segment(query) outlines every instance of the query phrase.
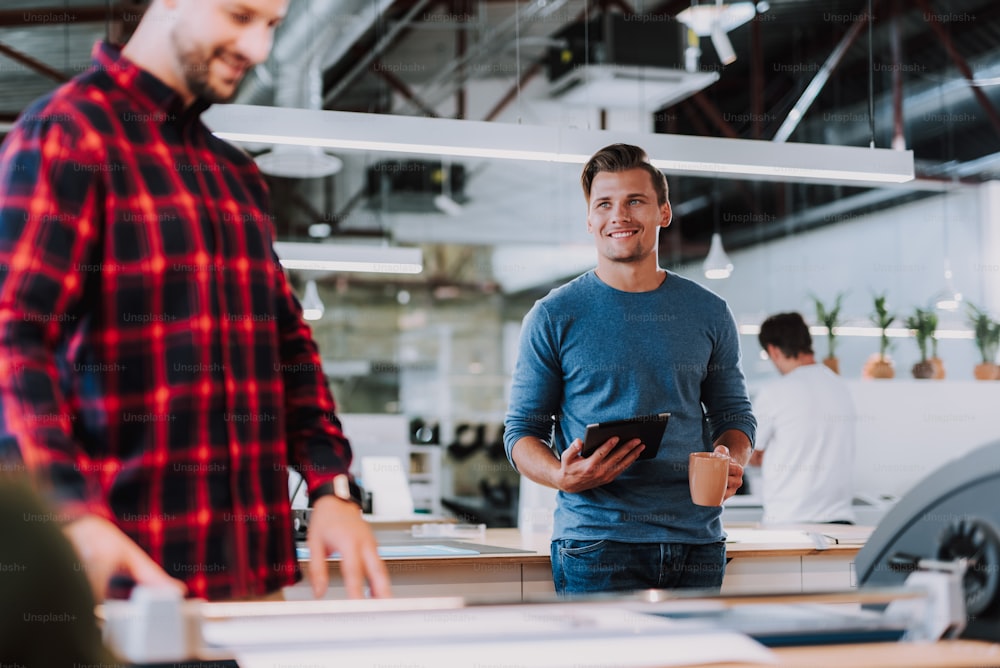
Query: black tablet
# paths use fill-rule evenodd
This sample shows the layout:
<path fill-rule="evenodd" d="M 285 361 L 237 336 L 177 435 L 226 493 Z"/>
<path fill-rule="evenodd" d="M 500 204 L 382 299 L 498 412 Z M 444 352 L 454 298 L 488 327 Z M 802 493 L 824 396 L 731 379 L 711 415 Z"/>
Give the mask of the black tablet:
<path fill-rule="evenodd" d="M 670 413 L 660 413 L 651 415 L 639 416 L 620 420 L 608 421 L 587 425 L 584 440 L 581 456 L 587 457 L 611 437 L 619 436 L 619 444 L 623 444 L 635 438 L 639 438 L 645 446 L 644 451 L 640 454 L 639 459 L 649 459 L 655 457 L 658 451 L 660 444 Z"/>

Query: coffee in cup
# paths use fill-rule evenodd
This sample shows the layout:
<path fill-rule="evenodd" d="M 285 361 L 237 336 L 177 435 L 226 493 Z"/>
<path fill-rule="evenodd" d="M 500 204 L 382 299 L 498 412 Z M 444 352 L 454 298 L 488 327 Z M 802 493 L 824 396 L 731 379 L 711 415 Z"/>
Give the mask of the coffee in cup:
<path fill-rule="evenodd" d="M 725 497 L 727 486 L 730 457 L 724 454 L 713 452 L 694 452 L 689 455 L 689 483 L 692 500 L 694 504 L 704 506 L 721 506 Z"/>

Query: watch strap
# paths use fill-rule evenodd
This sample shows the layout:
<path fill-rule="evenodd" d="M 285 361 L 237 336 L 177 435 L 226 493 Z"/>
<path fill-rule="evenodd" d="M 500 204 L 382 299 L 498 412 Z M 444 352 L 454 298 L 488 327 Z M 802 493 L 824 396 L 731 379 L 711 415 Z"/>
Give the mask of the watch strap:
<path fill-rule="evenodd" d="M 309 506 L 314 505 L 315 501 L 320 498 L 331 495 L 346 501 L 354 502 L 359 508 L 363 507 L 362 495 L 360 487 L 356 484 L 351 476 L 344 474 L 339 474 L 331 480 L 321 484 L 309 493 Z"/>

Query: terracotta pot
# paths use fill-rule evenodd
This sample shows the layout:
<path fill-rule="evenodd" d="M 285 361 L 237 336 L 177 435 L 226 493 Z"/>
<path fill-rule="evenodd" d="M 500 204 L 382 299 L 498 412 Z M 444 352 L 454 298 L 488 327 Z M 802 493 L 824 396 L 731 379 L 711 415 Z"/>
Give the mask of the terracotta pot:
<path fill-rule="evenodd" d="M 995 380 L 1000 379 L 1000 367 L 994 363 L 980 363 L 975 366 L 974 371 L 974 375 L 977 380 Z"/>
<path fill-rule="evenodd" d="M 930 379 L 934 377 L 935 371 L 935 367 L 931 361 L 927 360 L 914 364 L 911 371 L 914 378 L 919 379 Z"/>
<path fill-rule="evenodd" d="M 871 367 L 871 377 L 875 379 L 890 379 L 894 378 L 894 368 L 891 362 L 884 359 L 881 359 L 874 362 Z"/>
<path fill-rule="evenodd" d="M 837 374 L 839 374 L 839 362 L 838 358 L 834 357 L 827 357 L 822 360 L 823 364 L 832 371 Z"/>
<path fill-rule="evenodd" d="M 937 380 L 944 379 L 946 375 L 943 363 L 943 360 L 937 357 L 933 357 L 928 360 L 934 367 L 934 373 L 932 378 Z"/>

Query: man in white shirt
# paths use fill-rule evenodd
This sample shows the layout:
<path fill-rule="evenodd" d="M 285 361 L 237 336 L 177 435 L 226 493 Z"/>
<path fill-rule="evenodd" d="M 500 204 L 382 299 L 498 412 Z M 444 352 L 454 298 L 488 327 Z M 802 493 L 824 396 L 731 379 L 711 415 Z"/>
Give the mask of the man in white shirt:
<path fill-rule="evenodd" d="M 781 313 L 770 317 L 761 325 L 758 340 L 781 375 L 780 379 L 763 388 L 753 400 L 754 413 L 758 421 L 757 440 L 750 464 L 760 466 L 764 513 L 763 522 L 767 524 L 802 523 L 853 523 L 852 498 L 856 414 L 853 399 L 844 380 L 825 366 L 816 362 L 807 325 L 799 313 Z"/>

